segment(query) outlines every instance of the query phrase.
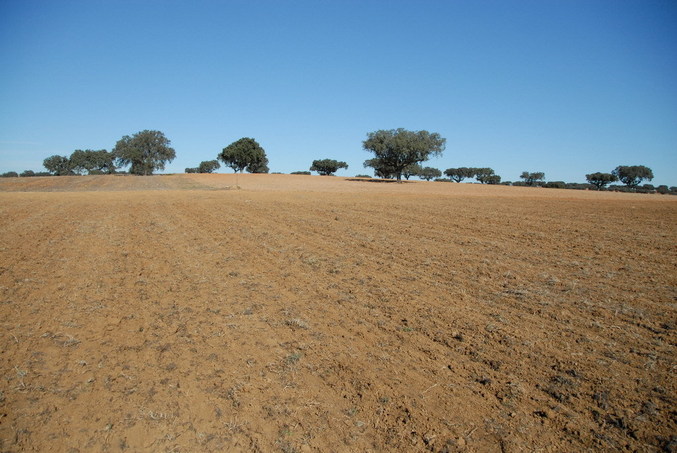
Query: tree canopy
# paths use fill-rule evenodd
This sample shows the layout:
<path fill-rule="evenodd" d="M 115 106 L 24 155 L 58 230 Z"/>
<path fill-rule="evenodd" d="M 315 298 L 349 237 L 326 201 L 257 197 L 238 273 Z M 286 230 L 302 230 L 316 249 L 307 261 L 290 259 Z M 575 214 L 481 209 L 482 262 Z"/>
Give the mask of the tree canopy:
<path fill-rule="evenodd" d="M 241 172 L 246 170 L 251 173 L 268 173 L 268 160 L 264 150 L 253 138 L 244 137 L 232 143 L 224 148 L 217 158 L 222 161 L 225 165 L 230 167 L 236 172 Z"/>
<path fill-rule="evenodd" d="M 444 173 L 446 175 L 452 180 L 458 183 L 462 182 L 465 178 L 471 178 L 475 176 L 475 168 L 463 167 L 457 168 L 450 168 L 445 170 Z"/>
<path fill-rule="evenodd" d="M 137 175 L 150 175 L 156 170 L 164 170 L 166 163 L 172 161 L 176 156 L 175 150 L 169 146 L 171 143 L 161 131 L 145 130 L 130 136 L 124 136 L 117 142 L 115 147 L 112 152 L 118 165 L 123 167 L 131 164 L 130 173 Z"/>
<path fill-rule="evenodd" d="M 493 169 L 489 168 L 475 168 L 473 174 L 477 181 L 478 181 L 482 184 L 496 184 L 500 183 L 500 176 L 496 175 Z"/>
<path fill-rule="evenodd" d="M 524 171 L 520 176 L 520 178 L 525 180 L 526 185 L 531 186 L 537 185 L 543 182 L 545 178 L 545 172 L 530 172 Z"/>
<path fill-rule="evenodd" d="M 637 187 L 643 180 L 652 180 L 654 176 L 651 169 L 642 165 L 637 165 L 635 166 L 619 166 L 612 171 L 612 175 L 616 176 L 622 183 L 629 187 Z"/>
<path fill-rule="evenodd" d="M 437 156 L 441 155 L 445 147 L 446 140 L 437 133 L 431 133 L 427 131 L 410 131 L 400 128 L 391 130 L 380 130 L 366 134 L 367 138 L 363 143 L 363 148 L 375 154 L 377 161 L 370 160 L 364 163 L 371 162 L 379 165 L 381 169 L 389 169 L 400 181 L 404 169 L 409 165 L 426 161 L 432 156 Z"/>
<path fill-rule="evenodd" d="M 597 188 L 597 190 L 600 190 L 608 184 L 616 181 L 619 179 L 614 175 L 609 173 L 596 172 L 586 175 L 586 180 Z"/>
<path fill-rule="evenodd" d="M 423 169 L 423 168 L 420 164 L 416 163 L 415 164 L 411 164 L 404 168 L 402 174 L 405 178 L 407 180 L 409 180 L 411 176 L 420 176 L 420 174 Z"/>
<path fill-rule="evenodd" d="M 212 160 L 208 161 L 202 161 L 197 168 L 199 173 L 211 173 L 220 168 L 220 163 L 216 160 Z"/>
<path fill-rule="evenodd" d="M 72 169 L 75 173 L 82 174 L 86 172 L 89 174 L 94 174 L 98 173 L 111 174 L 115 172 L 114 155 L 105 150 L 100 150 L 96 151 L 92 150 L 75 150 L 70 157 L 70 164 Z"/>
<path fill-rule="evenodd" d="M 425 180 L 428 181 L 432 180 L 432 179 L 441 177 L 442 174 L 440 170 L 436 168 L 430 167 L 424 167 L 420 169 L 420 170 L 416 175 Z"/>
<path fill-rule="evenodd" d="M 310 166 L 310 171 L 314 171 L 319 173 L 321 175 L 332 175 L 341 168 L 348 169 L 348 164 L 345 162 L 332 159 L 323 159 L 319 160 L 313 160 L 311 168 Z"/>
<path fill-rule="evenodd" d="M 70 159 L 65 156 L 54 155 L 47 158 L 43 160 L 43 166 L 51 173 L 58 176 L 69 175 L 75 174 L 74 173 L 71 166 Z"/>
<path fill-rule="evenodd" d="M 366 159 L 363 165 L 365 168 L 370 167 L 374 169 L 374 173 L 376 177 L 387 179 L 395 177 L 396 173 L 393 167 L 388 163 L 382 159 L 378 158 Z"/>

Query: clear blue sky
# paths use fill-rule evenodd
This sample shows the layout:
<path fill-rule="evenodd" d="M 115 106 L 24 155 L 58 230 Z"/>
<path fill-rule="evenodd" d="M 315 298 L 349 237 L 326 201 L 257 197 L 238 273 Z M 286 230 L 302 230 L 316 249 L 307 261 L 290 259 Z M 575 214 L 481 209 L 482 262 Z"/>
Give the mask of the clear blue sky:
<path fill-rule="evenodd" d="M 253 137 L 267 150 L 271 171 L 307 170 L 315 158 L 346 160 L 350 167 L 338 175 L 368 173 L 361 163 L 372 156 L 361 148 L 368 131 L 399 128 L 437 132 L 448 140 L 444 155 L 427 163 L 441 169 L 462 166 L 490 166 L 505 180 L 518 180 L 522 171 L 544 171 L 548 180 L 583 182 L 587 172 L 610 171 L 618 165 L 648 165 L 655 173 L 654 184 L 677 185 L 677 2 L 642 0 L 427 1 L 423 0 L 194 1 L 116 0 L 0 0 L 0 171 L 44 170 L 41 161 L 52 154 L 69 155 L 76 149 L 112 149 L 119 138 L 146 129 L 161 130 L 170 140 L 178 155 L 165 172 L 177 172 L 215 158 L 222 148 L 242 137 Z"/>

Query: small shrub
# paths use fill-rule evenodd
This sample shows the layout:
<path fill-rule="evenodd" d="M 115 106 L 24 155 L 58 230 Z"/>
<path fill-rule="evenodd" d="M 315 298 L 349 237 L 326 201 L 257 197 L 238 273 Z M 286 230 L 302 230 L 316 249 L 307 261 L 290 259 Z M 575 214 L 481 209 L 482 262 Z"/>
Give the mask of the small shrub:
<path fill-rule="evenodd" d="M 12 171 L 8 171 L 10 172 L 7 172 L 0 174 L 0 177 L 6 178 L 13 177 L 17 177 L 19 176 L 17 172 Z"/>
<path fill-rule="evenodd" d="M 580 190 L 596 190 L 596 186 L 592 184 L 582 183 L 566 183 L 565 185 L 565 189 Z"/>
<path fill-rule="evenodd" d="M 359 174 L 354 177 L 356 178 L 370 178 L 371 180 L 372 176 L 369 175 Z"/>
<path fill-rule="evenodd" d="M 295 175 L 311 175 L 311 172 L 309 171 L 295 171 L 290 173 L 290 174 Z"/>
<path fill-rule="evenodd" d="M 544 187 L 548 188 L 565 189 L 566 187 L 566 183 L 562 181 L 551 181 L 544 184 Z"/>

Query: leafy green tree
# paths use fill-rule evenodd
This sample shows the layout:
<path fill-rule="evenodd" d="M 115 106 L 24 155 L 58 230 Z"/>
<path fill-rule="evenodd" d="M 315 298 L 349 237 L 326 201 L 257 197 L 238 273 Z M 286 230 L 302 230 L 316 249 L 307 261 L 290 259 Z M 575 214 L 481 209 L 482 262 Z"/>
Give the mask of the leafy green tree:
<path fill-rule="evenodd" d="M 441 155 L 445 147 L 446 140 L 437 133 L 431 133 L 427 131 L 410 131 L 400 128 L 391 130 L 381 130 L 367 134 L 367 138 L 363 143 L 363 148 L 368 151 L 373 152 L 380 163 L 391 169 L 399 182 L 405 168 L 409 165 L 426 161 L 432 156 L 437 156 Z"/>
<path fill-rule="evenodd" d="M 501 176 L 494 174 L 489 175 L 483 176 L 481 180 L 478 178 L 479 181 L 483 184 L 485 184 L 496 185 L 501 183 Z"/>
<path fill-rule="evenodd" d="M 43 162 L 43 166 L 52 174 L 59 176 L 70 175 L 74 174 L 68 157 L 64 156 L 53 155 L 47 158 Z"/>
<path fill-rule="evenodd" d="M 611 172 L 611 173 L 619 179 L 622 183 L 629 187 L 637 187 L 643 180 L 652 180 L 654 176 L 652 170 L 645 166 L 639 165 L 637 166 L 619 166 Z"/>
<path fill-rule="evenodd" d="M 114 158 L 113 154 L 103 150 L 93 151 L 95 150 L 75 150 L 70 157 L 70 163 L 72 168 L 75 173 L 82 174 L 86 172 L 89 174 L 111 174 L 115 172 Z"/>
<path fill-rule="evenodd" d="M 441 177 L 442 173 L 439 169 L 431 167 L 423 167 L 417 174 L 420 178 L 425 180 L 428 181 L 432 180 L 432 179 Z"/>
<path fill-rule="evenodd" d="M 240 139 L 224 148 L 217 158 L 222 161 L 225 165 L 230 167 L 236 172 L 242 172 L 246 169 L 249 173 L 267 173 L 269 170 L 267 166 L 268 160 L 264 150 L 254 139 L 246 137 Z"/>
<path fill-rule="evenodd" d="M 270 172 L 270 170 L 268 166 L 268 160 L 265 156 L 264 159 L 260 161 L 254 163 L 248 166 L 246 169 L 248 172 L 256 174 L 266 174 Z"/>
<path fill-rule="evenodd" d="M 211 173 L 220 168 L 220 163 L 216 160 L 211 160 L 209 161 L 202 161 L 197 168 L 199 174 L 200 173 Z"/>
<path fill-rule="evenodd" d="M 409 165 L 405 167 L 402 173 L 406 180 L 409 180 L 411 176 L 420 176 L 420 174 L 423 169 L 421 165 L 417 163 Z"/>
<path fill-rule="evenodd" d="M 164 170 L 166 163 L 172 161 L 176 156 L 175 150 L 169 146 L 172 143 L 166 138 L 162 132 L 153 130 L 144 130 L 131 136 L 124 136 L 117 142 L 115 147 L 112 152 L 118 166 L 123 167 L 131 164 L 130 173 L 136 175 L 152 175 L 155 170 Z"/>
<path fill-rule="evenodd" d="M 473 173 L 476 180 L 482 184 L 496 184 L 501 181 L 499 176 L 498 178 L 498 182 L 495 182 L 497 177 L 493 169 L 489 168 L 475 168 Z"/>
<path fill-rule="evenodd" d="M 0 177 L 6 178 L 15 177 L 19 177 L 19 175 L 17 172 L 13 171 L 9 171 L 1 174 Z"/>
<path fill-rule="evenodd" d="M 381 178 L 386 179 L 390 179 L 396 177 L 396 170 L 385 161 L 379 158 L 372 158 L 365 161 L 363 165 L 365 168 L 370 167 L 374 169 L 375 176 Z"/>
<path fill-rule="evenodd" d="M 597 188 L 597 190 L 601 190 L 603 188 L 607 185 L 618 180 L 617 176 L 613 174 L 609 173 L 595 172 L 597 173 L 587 174 L 586 176 L 586 180 Z"/>
<path fill-rule="evenodd" d="M 520 176 L 521 179 L 524 179 L 525 184 L 528 186 L 540 185 L 544 181 L 545 173 L 541 172 L 530 172 L 524 171 Z"/>
<path fill-rule="evenodd" d="M 458 168 L 450 168 L 445 170 L 444 173 L 446 175 L 452 180 L 458 183 L 462 182 L 464 179 L 474 177 L 476 168 L 462 167 Z"/>
<path fill-rule="evenodd" d="M 341 168 L 348 169 L 348 164 L 345 162 L 332 159 L 322 159 L 320 160 L 314 160 L 310 168 L 311 173 L 313 171 L 317 172 L 321 175 L 332 175 Z"/>
<path fill-rule="evenodd" d="M 32 177 L 36 176 L 35 172 L 31 170 L 25 170 L 19 175 L 22 177 Z"/>
<path fill-rule="evenodd" d="M 189 168 L 185 168 L 185 173 L 189 174 L 198 173 L 199 171 L 200 170 L 196 167 L 193 167 Z"/>

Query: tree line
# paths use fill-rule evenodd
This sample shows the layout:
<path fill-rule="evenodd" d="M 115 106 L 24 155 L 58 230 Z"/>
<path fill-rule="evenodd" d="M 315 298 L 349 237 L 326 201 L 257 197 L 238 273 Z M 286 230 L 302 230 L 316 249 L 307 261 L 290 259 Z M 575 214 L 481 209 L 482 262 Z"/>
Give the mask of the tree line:
<path fill-rule="evenodd" d="M 609 186 L 613 182 L 620 181 L 625 185 L 623 190 L 640 191 L 677 192 L 677 187 L 660 186 L 655 188 L 649 184 L 639 185 L 644 181 L 653 179 L 653 171 L 644 165 L 618 166 L 609 173 L 597 172 L 585 175 L 588 184 L 565 183 L 561 181 L 545 182 L 545 172 L 523 171 L 518 182 L 502 181 L 492 168 L 484 167 L 470 167 L 448 168 L 443 172 L 438 169 L 421 165 L 432 157 L 442 156 L 447 141 L 438 134 L 425 131 L 411 131 L 401 128 L 370 132 L 362 144 L 363 149 L 374 154 L 372 158 L 365 160 L 363 167 L 372 168 L 375 177 L 400 180 L 415 176 L 425 180 L 452 181 L 458 183 L 471 178 L 482 184 L 495 184 L 605 190 L 608 185 L 610 189 L 619 190 L 620 186 Z M 122 173 L 121 169 L 129 167 L 128 173 L 135 175 L 152 175 L 156 170 L 161 170 L 177 156 L 168 139 L 161 131 L 145 130 L 130 136 L 123 136 L 111 151 L 101 150 L 76 150 L 69 156 L 54 155 L 44 159 L 43 164 L 47 172 L 35 172 L 27 170 L 20 175 L 15 172 L 3 173 L 2 177 L 57 175 L 107 174 Z M 212 173 L 221 167 L 220 162 L 238 172 L 269 173 L 268 160 L 265 151 L 254 138 L 244 137 L 223 148 L 215 159 L 201 162 L 197 167 L 186 168 L 185 173 Z M 291 174 L 310 174 L 314 171 L 322 175 L 332 175 L 340 169 L 349 169 L 346 162 L 326 158 L 314 160 L 308 171 L 298 171 Z M 442 173 L 449 178 L 443 180 Z"/>

